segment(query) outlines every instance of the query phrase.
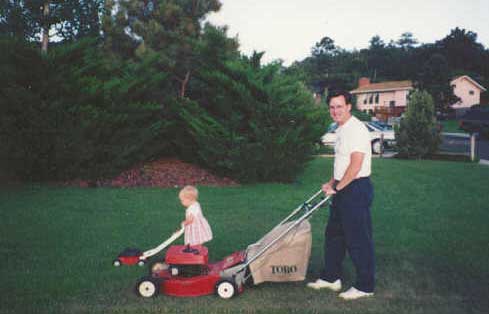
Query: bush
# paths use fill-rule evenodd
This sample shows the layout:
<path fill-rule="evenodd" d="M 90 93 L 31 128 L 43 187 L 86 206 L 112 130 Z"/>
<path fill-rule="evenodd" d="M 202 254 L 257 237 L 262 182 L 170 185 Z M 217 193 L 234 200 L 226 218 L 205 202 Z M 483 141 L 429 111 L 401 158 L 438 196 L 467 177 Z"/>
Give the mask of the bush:
<path fill-rule="evenodd" d="M 399 128 L 396 128 L 396 138 L 398 153 L 401 158 L 424 158 L 436 152 L 441 141 L 440 135 L 436 125 L 435 110 L 433 100 L 431 96 L 427 91 L 415 90 L 410 96 L 408 106 L 403 119 L 401 120 Z"/>
<path fill-rule="evenodd" d="M 52 48 L 47 56 L 41 56 L 37 48 L 23 42 L 5 40 L 0 42 L 0 49 L 7 52 L 0 57 L 2 74 L 0 90 L 2 96 L 1 129 L 0 139 L 6 149 L 0 158 L 16 175 L 25 180 L 95 179 L 113 175 L 139 162 L 164 156 L 177 157 L 200 164 L 216 172 L 245 182 L 266 181 L 292 181 L 300 173 L 311 156 L 314 145 L 324 131 L 323 119 L 327 118 L 326 107 L 314 105 L 311 93 L 293 76 L 285 75 L 280 64 L 273 64 L 262 67 L 257 61 L 241 57 L 231 41 L 225 37 L 222 31 L 213 29 L 196 48 L 195 55 L 197 67 L 193 68 L 186 98 L 178 97 L 170 74 L 161 65 L 164 54 L 148 50 L 127 61 L 110 54 L 93 39 L 86 39 Z M 229 47 L 216 58 L 216 47 Z M 225 41 L 219 45 L 210 44 L 217 41 Z"/>
<path fill-rule="evenodd" d="M 207 86 L 206 91 L 210 101 L 207 107 L 191 102 L 184 105 L 183 115 L 189 131 L 197 146 L 198 162 L 220 174 L 232 177 L 244 182 L 267 181 L 292 181 L 303 168 L 310 157 L 315 143 L 323 131 L 322 119 L 326 116 L 326 112 L 322 112 L 315 106 L 311 94 L 293 77 L 285 76 L 279 72 L 280 66 L 274 64 L 255 70 L 241 59 L 227 64 L 220 70 L 210 69 L 200 74 L 201 82 Z"/>
<path fill-rule="evenodd" d="M 49 172 L 50 166 L 47 162 L 50 148 L 51 123 L 47 116 L 47 112 L 51 110 L 43 94 L 46 86 L 45 75 L 47 64 L 41 57 L 37 49 L 30 45 L 18 40 L 2 37 L 0 41 L 0 74 L 0 122 L 0 140 L 2 147 L 0 170 L 4 173 L 8 171 L 10 176 L 42 176 L 42 173 Z M 38 169 L 35 175 L 33 169 Z"/>
<path fill-rule="evenodd" d="M 0 138 L 7 153 L 2 158 L 16 176 L 25 180 L 56 180 L 76 177 L 89 179 L 112 175 L 138 162 L 167 154 L 174 154 L 175 147 L 173 143 L 178 133 L 176 109 L 180 107 L 172 97 L 164 97 L 167 80 L 164 73 L 154 71 L 155 56 L 149 55 L 138 63 L 123 61 L 105 54 L 95 40 L 88 39 L 52 49 L 48 56 L 42 57 L 37 48 L 16 40 L 5 39 L 0 42 L 0 50 L 8 52 L 2 55 L 0 66 L 3 73 L 9 73 L 1 78 L 2 105 Z"/>

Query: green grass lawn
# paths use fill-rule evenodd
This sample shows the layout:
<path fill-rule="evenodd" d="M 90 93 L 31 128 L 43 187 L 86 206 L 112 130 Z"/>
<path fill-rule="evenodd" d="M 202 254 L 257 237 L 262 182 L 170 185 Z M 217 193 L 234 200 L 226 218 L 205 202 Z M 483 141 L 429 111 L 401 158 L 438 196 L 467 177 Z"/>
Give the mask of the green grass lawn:
<path fill-rule="evenodd" d="M 442 120 L 444 121 L 440 121 L 440 122 L 442 126 L 442 132 L 453 133 L 466 133 L 466 132 L 459 128 L 459 122 L 456 120 Z"/>
<path fill-rule="evenodd" d="M 489 168 L 472 163 L 375 159 L 373 164 L 375 192 L 373 215 L 377 265 L 377 288 L 375 298 L 350 302 L 341 301 L 333 292 L 307 290 L 304 283 L 267 283 L 246 289 L 244 293 L 230 300 L 222 300 L 215 296 L 192 298 L 176 298 L 162 295 L 150 300 L 137 297 L 133 291 L 137 279 L 146 274 L 147 270 L 136 266 L 115 268 L 111 262 L 124 247 L 131 246 L 145 249 L 155 246 L 168 237 L 178 226 L 184 215 L 184 209 L 178 204 L 177 189 L 138 188 L 130 189 L 86 189 L 45 186 L 19 186 L 0 191 L 0 313 L 324 313 L 487 313 L 489 289 Z M 217 260 L 256 241 L 308 196 L 317 190 L 330 174 L 332 158 L 317 158 L 310 163 L 302 177 L 294 184 L 263 184 L 224 188 L 214 187 L 200 187 L 201 201 L 204 211 L 213 228 L 215 238 L 208 244 L 211 260 Z M 323 209 L 311 218 L 313 229 L 313 247 L 308 276 L 310 280 L 315 279 L 322 266 L 324 224 L 327 220 L 327 210 Z M 355 278 L 349 261 L 346 265 L 344 283 L 347 288 Z"/>

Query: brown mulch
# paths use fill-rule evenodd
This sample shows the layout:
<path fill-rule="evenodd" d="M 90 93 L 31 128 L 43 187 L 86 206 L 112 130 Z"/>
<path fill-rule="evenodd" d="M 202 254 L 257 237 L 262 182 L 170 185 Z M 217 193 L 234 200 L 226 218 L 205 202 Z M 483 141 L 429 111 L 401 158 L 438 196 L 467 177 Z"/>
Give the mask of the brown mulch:
<path fill-rule="evenodd" d="M 63 184 L 69 186 L 88 187 L 161 187 L 165 188 L 172 187 L 182 187 L 186 185 L 229 186 L 236 186 L 238 183 L 228 178 L 217 176 L 195 165 L 171 158 L 162 159 L 141 164 L 123 172 L 114 178 L 110 179 L 103 179 L 94 181 L 76 180 L 66 182 Z"/>

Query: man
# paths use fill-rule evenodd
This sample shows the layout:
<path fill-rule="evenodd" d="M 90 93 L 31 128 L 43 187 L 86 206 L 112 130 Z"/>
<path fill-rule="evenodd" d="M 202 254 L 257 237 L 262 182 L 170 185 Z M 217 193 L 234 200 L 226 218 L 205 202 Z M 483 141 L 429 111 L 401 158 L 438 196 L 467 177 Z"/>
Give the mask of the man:
<path fill-rule="evenodd" d="M 342 262 L 347 251 L 354 265 L 357 277 L 355 285 L 348 290 L 339 294 L 342 299 L 351 300 L 369 296 L 373 296 L 375 267 L 370 208 L 373 197 L 373 188 L 369 177 L 371 172 L 371 148 L 369 131 L 364 124 L 351 114 L 351 95 L 345 91 L 330 92 L 328 99 L 331 118 L 339 125 L 336 131 L 337 137 L 335 145 L 334 176 L 321 187 L 326 195 L 333 195 L 329 218 L 325 233 L 325 250 L 324 257 L 325 267 L 319 279 L 306 286 L 315 289 L 325 288 L 335 291 L 341 291 Z"/>

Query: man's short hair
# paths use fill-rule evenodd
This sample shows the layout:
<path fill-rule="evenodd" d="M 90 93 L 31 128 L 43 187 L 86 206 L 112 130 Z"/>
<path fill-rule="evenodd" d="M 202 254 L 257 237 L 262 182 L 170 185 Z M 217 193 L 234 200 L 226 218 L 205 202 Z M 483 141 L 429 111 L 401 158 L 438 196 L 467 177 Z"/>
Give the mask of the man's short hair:
<path fill-rule="evenodd" d="M 345 99 L 346 104 L 351 104 L 352 99 L 352 95 L 347 91 L 342 89 L 334 89 L 328 92 L 327 101 L 328 106 L 332 98 L 340 96 L 343 96 Z"/>

